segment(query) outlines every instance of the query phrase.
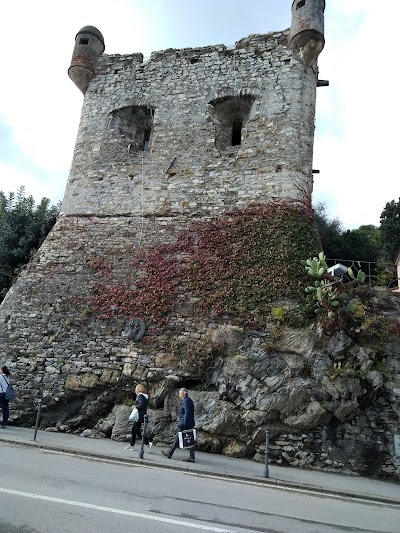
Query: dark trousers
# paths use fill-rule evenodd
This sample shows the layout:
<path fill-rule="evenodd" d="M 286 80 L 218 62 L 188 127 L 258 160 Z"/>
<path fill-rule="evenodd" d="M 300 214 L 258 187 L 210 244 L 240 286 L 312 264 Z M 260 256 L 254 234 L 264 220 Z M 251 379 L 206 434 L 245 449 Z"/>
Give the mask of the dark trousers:
<path fill-rule="evenodd" d="M 0 393 L 0 403 L 2 410 L 2 415 L 3 419 L 1 425 L 7 425 L 8 420 L 9 416 L 9 401 L 5 399 L 5 395 L 4 393 Z"/>
<path fill-rule="evenodd" d="M 174 452 L 179 446 L 179 432 L 177 432 L 173 443 L 170 449 L 170 453 L 171 457 Z M 193 447 L 188 449 L 189 451 L 190 457 L 193 459 L 195 459 L 195 448 L 193 445 Z"/>
<path fill-rule="evenodd" d="M 132 426 L 132 432 L 130 446 L 134 446 L 136 441 L 136 435 L 140 440 L 141 442 L 142 438 L 142 434 L 141 430 L 142 422 L 137 421 L 139 422 L 134 422 Z M 146 435 L 145 436 L 145 442 L 144 440 L 145 445 L 149 445 L 149 441 Z"/>

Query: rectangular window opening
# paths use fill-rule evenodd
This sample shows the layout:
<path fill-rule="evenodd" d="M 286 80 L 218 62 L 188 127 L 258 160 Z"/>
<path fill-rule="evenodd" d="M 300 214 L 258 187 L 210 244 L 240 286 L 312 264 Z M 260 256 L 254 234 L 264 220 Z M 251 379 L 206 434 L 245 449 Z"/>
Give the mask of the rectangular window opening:
<path fill-rule="evenodd" d="M 89 38 L 80 38 L 79 44 L 88 45 L 89 43 Z"/>
<path fill-rule="evenodd" d="M 151 130 L 145 130 L 144 134 L 143 151 L 148 151 L 149 147 L 150 141 Z"/>
<path fill-rule="evenodd" d="M 296 10 L 298 10 L 300 8 L 305 6 L 305 0 L 300 0 L 296 5 Z"/>
<path fill-rule="evenodd" d="M 241 145 L 241 141 L 242 123 L 241 121 L 236 121 L 238 122 L 233 122 L 232 129 L 232 146 L 234 146 Z"/>

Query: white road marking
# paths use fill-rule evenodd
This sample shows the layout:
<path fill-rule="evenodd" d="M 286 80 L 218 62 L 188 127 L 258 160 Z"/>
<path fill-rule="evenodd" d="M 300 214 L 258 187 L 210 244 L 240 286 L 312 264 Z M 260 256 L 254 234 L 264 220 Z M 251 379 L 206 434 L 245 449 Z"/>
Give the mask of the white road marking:
<path fill-rule="evenodd" d="M 154 521 L 168 523 L 176 525 L 209 531 L 217 533 L 236 533 L 232 530 L 225 529 L 202 525 L 184 521 L 158 517 L 141 513 L 128 511 L 102 506 L 75 501 L 41 495 L 8 489 L 2 488 L 0 486 L 0 492 L 13 495 L 59 503 L 102 511 L 140 518 Z"/>

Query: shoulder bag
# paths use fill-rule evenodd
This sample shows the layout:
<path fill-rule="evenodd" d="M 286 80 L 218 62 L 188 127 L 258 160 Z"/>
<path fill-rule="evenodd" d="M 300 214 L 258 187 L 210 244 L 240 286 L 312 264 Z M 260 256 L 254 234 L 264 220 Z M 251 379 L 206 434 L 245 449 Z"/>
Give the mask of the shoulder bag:
<path fill-rule="evenodd" d="M 9 401 L 9 400 L 13 400 L 15 398 L 16 394 L 14 389 L 10 382 L 9 382 L 5 376 L 3 376 L 4 379 L 7 384 L 7 387 L 5 393 L 5 399 Z"/>

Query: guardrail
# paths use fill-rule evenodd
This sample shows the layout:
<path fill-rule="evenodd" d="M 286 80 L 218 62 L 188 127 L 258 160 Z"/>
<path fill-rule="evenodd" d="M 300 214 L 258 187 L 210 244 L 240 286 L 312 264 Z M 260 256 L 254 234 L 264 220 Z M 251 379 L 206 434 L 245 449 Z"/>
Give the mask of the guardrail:
<path fill-rule="evenodd" d="M 400 280 L 397 274 L 397 267 L 395 263 L 377 262 L 373 262 L 351 259 L 327 258 L 326 261 L 329 268 L 339 263 L 347 267 L 351 267 L 356 272 L 361 269 L 367 276 L 366 283 L 370 286 L 383 286 L 389 290 L 400 288 Z M 386 275 L 382 274 L 386 271 Z"/>

